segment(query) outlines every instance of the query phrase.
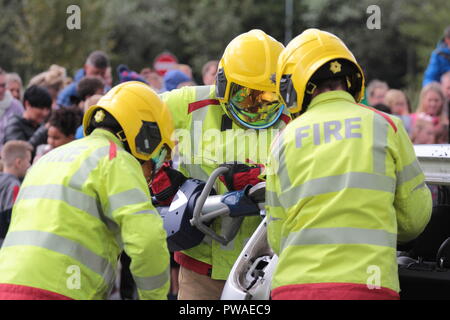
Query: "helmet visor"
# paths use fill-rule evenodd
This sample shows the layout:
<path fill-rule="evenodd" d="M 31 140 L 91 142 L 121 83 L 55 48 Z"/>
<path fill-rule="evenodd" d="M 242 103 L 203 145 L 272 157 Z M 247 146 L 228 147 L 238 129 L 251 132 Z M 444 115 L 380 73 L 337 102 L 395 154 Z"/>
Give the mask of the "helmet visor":
<path fill-rule="evenodd" d="M 232 83 L 229 102 L 230 102 L 232 114 L 241 122 L 245 125 L 249 125 L 251 127 L 264 127 L 276 121 L 280 115 L 282 110 L 282 105 L 275 92 L 263 91 L 252 89 L 238 85 Z"/>

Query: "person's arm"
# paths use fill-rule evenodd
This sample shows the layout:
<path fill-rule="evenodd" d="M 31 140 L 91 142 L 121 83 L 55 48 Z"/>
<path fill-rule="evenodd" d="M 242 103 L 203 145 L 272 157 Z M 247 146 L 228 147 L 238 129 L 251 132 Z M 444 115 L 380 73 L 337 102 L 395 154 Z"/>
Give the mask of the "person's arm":
<path fill-rule="evenodd" d="M 14 116 L 9 119 L 8 124 L 5 129 L 4 139 L 4 143 L 5 143 L 12 140 L 18 140 L 27 141 L 27 138 L 24 131 L 22 129 L 20 125 L 19 120 L 17 116 Z"/>
<path fill-rule="evenodd" d="M 105 172 L 102 173 L 103 179 L 101 179 L 103 199 L 102 205 L 105 209 L 105 214 L 117 225 L 123 245 L 124 250 L 131 259 L 130 269 L 137 286 L 140 299 L 154 299 L 161 300 L 167 298 L 169 287 L 169 254 L 166 242 L 166 235 L 161 218 L 151 203 L 151 199 L 142 169 L 137 161 L 121 149 L 113 160 L 106 159 Z"/>
<path fill-rule="evenodd" d="M 30 138 L 28 141 L 34 148 L 36 151 L 37 146 L 44 144 L 47 144 L 48 130 L 45 124 L 43 124 L 38 128 Z"/>
<path fill-rule="evenodd" d="M 424 77 L 423 81 L 422 86 L 424 86 L 431 82 L 440 82 L 441 70 L 441 64 L 440 60 L 441 58 L 437 53 L 436 51 L 433 51 L 432 55 L 431 55 L 429 63 L 424 73 Z"/>
<path fill-rule="evenodd" d="M 394 203 L 397 215 L 398 233 L 398 243 L 404 243 L 410 241 L 417 237 L 425 228 L 428 223 L 431 216 L 432 206 L 432 200 L 430 191 L 424 181 L 424 175 L 415 154 L 415 151 L 406 131 L 400 121 L 396 123 L 398 128 L 396 140 L 396 148 L 397 152 L 395 152 L 397 184 Z"/>
<path fill-rule="evenodd" d="M 159 95 L 166 105 L 170 111 L 172 117 L 173 123 L 175 129 L 185 129 L 188 127 L 189 121 L 188 117 L 189 113 L 188 111 L 189 103 L 194 101 L 194 91 L 189 87 L 186 87 L 174 90 L 169 92 L 165 92 Z"/>

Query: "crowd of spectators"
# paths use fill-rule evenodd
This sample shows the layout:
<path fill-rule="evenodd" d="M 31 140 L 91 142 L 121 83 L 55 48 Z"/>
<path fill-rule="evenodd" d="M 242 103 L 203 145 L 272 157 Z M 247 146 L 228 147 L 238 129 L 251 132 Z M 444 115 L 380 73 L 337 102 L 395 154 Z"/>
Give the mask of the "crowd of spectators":
<path fill-rule="evenodd" d="M 191 67 L 186 64 L 178 64 L 162 73 L 151 67 L 143 68 L 139 73 L 122 64 L 113 69 L 106 53 L 101 51 L 94 51 L 87 58 L 82 68 L 78 69 L 73 78 L 68 77 L 66 70 L 63 66 L 52 65 L 46 70 L 34 76 L 25 86 L 19 74 L 13 72 L 8 73 L 0 68 L 0 219 L 7 219 L 10 211 L 20 184 L 29 166 L 37 162 L 42 155 L 62 145 L 83 137 L 82 117 L 88 108 L 96 103 L 113 85 L 127 81 L 140 81 L 150 85 L 158 94 L 185 86 L 197 85 Z M 424 76 L 423 85 L 417 105 L 411 105 L 411 101 L 404 91 L 394 88 L 390 88 L 387 82 L 374 78 L 367 84 L 365 103 L 379 110 L 401 118 L 414 144 L 449 143 L 450 71 L 450 27 L 444 31 L 444 37 L 432 54 Z M 212 60 L 205 63 L 200 71 L 202 84 L 207 85 L 214 84 L 219 61 Z M 0 238 L 6 231 L 0 229 Z M 0 221 L 0 227 L 7 222 Z"/>

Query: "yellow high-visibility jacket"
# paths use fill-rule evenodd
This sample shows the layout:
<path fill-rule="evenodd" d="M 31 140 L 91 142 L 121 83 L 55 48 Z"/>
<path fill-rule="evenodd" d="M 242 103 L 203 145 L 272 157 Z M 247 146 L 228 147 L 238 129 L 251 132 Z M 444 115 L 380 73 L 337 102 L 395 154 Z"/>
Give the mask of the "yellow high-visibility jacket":
<path fill-rule="evenodd" d="M 231 161 L 239 161 L 243 163 L 266 163 L 272 140 L 291 118 L 284 113 L 281 118 L 272 128 L 259 130 L 248 129 L 244 130 L 238 126 L 227 117 L 215 95 L 215 86 L 197 86 L 195 87 L 185 87 L 162 94 L 161 97 L 171 111 L 178 140 L 179 140 L 177 154 L 174 158 L 174 164 L 184 175 L 206 181 L 210 175 L 220 164 Z M 235 239 L 225 246 L 207 236 L 200 245 L 182 252 L 198 261 L 212 266 L 211 277 L 215 279 L 226 279 L 233 265 L 245 244 L 261 221 L 261 217 L 246 217 L 243 222 Z M 214 220 L 212 227 L 217 233 L 221 234 L 221 229 L 230 223 L 230 218 L 221 217 Z M 222 183 L 218 183 L 215 188 L 220 195 L 228 191 Z"/>
<path fill-rule="evenodd" d="M 3 287 L 25 286 L 49 291 L 74 299 L 106 299 L 114 282 L 118 257 L 123 248 L 132 260 L 130 267 L 141 299 L 166 299 L 169 286 L 169 254 L 166 243 L 166 234 L 162 225 L 162 220 L 152 205 L 148 188 L 139 162 L 129 153 L 124 150 L 121 142 L 111 133 L 102 129 L 96 129 L 91 135 L 57 148 L 44 156 L 30 169 L 25 178 L 13 209 L 11 225 L 0 252 L 0 295 Z"/>
<path fill-rule="evenodd" d="M 290 123 L 274 143 L 267 168 L 266 199 L 268 222 L 268 238 L 270 245 L 279 258 L 272 284 L 273 290 L 294 289 L 307 285 L 313 289 L 312 284 L 353 284 L 382 288 L 399 292 L 396 252 L 396 243 L 412 240 L 422 232 L 429 220 L 432 206 L 430 191 L 424 183 L 424 175 L 419 165 L 411 142 L 400 120 L 371 108 L 357 104 L 349 93 L 342 91 L 333 91 L 320 94 L 314 98 L 305 113 Z"/>

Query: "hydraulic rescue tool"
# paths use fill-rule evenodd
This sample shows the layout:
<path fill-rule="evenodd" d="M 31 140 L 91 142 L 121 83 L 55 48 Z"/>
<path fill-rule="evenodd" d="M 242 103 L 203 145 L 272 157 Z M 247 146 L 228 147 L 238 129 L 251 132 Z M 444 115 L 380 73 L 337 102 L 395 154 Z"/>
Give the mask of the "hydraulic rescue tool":
<path fill-rule="evenodd" d="M 214 171 L 206 182 L 195 179 L 189 179 L 185 181 L 178 191 L 169 207 L 157 207 L 158 210 L 164 221 L 164 227 L 167 233 L 167 237 L 168 247 L 170 251 L 175 251 L 186 250 L 198 245 L 204 239 L 205 235 L 217 241 L 223 245 L 227 245 L 236 235 L 243 220 L 247 216 L 251 216 L 264 215 L 265 187 L 265 182 L 261 182 L 254 186 L 248 185 L 242 190 L 229 192 L 222 195 L 216 195 L 214 185 L 218 177 L 228 172 L 229 168 L 225 167 L 219 167 Z M 220 235 L 213 230 L 212 225 L 213 221 L 219 217 L 228 220 Z"/>

